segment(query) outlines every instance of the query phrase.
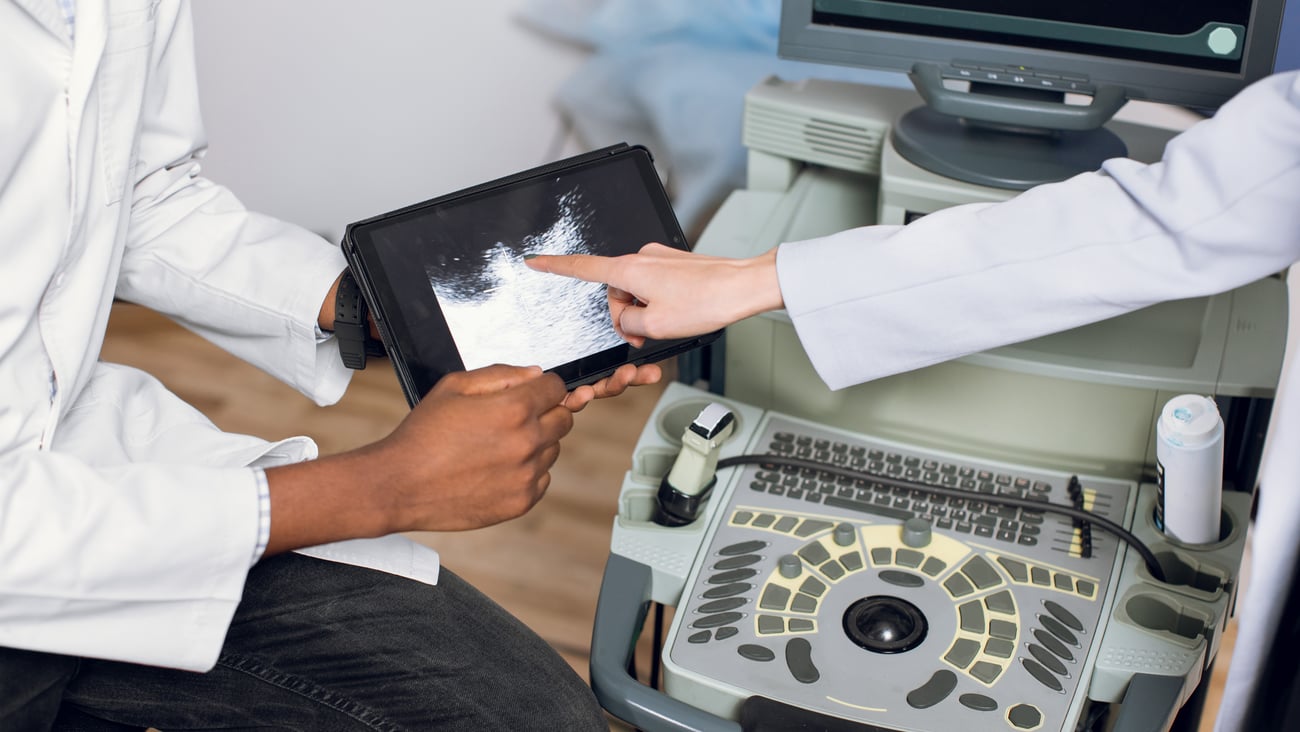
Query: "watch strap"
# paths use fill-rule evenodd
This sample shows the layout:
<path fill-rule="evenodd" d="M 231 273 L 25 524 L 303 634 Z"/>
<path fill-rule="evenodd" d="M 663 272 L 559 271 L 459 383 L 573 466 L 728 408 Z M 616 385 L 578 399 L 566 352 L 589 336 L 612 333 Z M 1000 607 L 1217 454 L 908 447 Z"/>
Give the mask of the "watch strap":
<path fill-rule="evenodd" d="M 345 367 L 358 370 L 365 368 L 368 352 L 367 343 L 370 339 L 369 335 L 368 308 L 362 295 L 360 287 L 349 269 L 344 271 L 338 287 L 335 305 L 334 331 L 338 340 L 341 357 Z"/>

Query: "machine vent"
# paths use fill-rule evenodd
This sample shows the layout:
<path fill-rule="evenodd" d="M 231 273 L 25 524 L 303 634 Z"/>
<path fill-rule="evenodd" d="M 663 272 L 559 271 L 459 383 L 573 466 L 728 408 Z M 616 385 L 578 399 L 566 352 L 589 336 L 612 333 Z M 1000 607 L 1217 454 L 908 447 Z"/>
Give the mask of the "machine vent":
<path fill-rule="evenodd" d="M 865 118 L 844 118 L 823 114 L 821 110 L 793 109 L 788 105 L 766 105 L 760 100 L 748 99 L 746 107 L 743 142 L 746 147 L 789 158 L 845 170 L 873 175 L 879 174 L 881 149 L 888 126 Z"/>

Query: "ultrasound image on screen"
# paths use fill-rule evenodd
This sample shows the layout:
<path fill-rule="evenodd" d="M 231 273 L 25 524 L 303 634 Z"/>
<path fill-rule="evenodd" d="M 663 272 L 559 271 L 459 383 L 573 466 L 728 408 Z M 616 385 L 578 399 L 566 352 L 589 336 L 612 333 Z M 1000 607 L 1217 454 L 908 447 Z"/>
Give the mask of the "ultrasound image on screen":
<path fill-rule="evenodd" d="M 648 241 L 670 242 L 674 239 L 654 205 L 633 160 L 628 159 L 589 169 L 581 169 L 430 207 L 384 225 L 374 238 L 422 363 L 437 362 L 446 344 L 430 331 L 433 310 L 439 310 L 466 370 L 493 364 L 536 365 L 549 369 L 626 344 L 613 330 L 603 285 L 533 271 L 524 264 L 525 256 L 543 254 L 588 254 L 619 255 L 636 251 Z"/>
<path fill-rule="evenodd" d="M 424 269 L 467 370 L 498 363 L 519 365 L 536 364 L 548 369 L 624 343 L 612 327 L 603 285 L 536 272 L 523 264 L 525 255 L 598 254 L 608 250 L 596 213 L 582 187 L 575 185 L 562 190 L 555 202 L 555 215 L 540 229 L 523 228 L 479 251 L 439 252 Z"/>

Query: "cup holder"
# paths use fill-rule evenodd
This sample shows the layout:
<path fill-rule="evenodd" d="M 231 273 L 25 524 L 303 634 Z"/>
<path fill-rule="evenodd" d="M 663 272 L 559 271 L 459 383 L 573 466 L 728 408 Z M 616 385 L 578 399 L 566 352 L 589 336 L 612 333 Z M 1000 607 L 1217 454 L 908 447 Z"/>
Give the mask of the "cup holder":
<path fill-rule="evenodd" d="M 1162 532 L 1157 528 L 1154 517 L 1154 508 L 1148 515 L 1148 525 L 1165 540 L 1174 545 L 1189 549 L 1202 551 L 1219 549 L 1235 541 L 1237 534 L 1237 527 L 1234 514 L 1225 506 L 1221 511 L 1219 539 L 1214 542 L 1195 544 L 1183 542 Z"/>
<path fill-rule="evenodd" d="M 632 478 L 638 482 L 657 488 L 661 481 L 670 471 L 678 453 L 676 449 L 664 448 L 648 448 L 637 453 L 634 457 L 632 469 Z"/>
<path fill-rule="evenodd" d="M 692 399 L 677 403 L 661 411 L 656 422 L 656 427 L 661 438 L 673 445 L 681 445 L 682 435 L 703 409 L 715 401 L 725 404 L 719 400 Z M 731 408 L 736 424 L 731 436 L 739 433 L 741 429 L 741 420 L 738 410 Z"/>
<path fill-rule="evenodd" d="M 1212 618 L 1206 613 L 1184 606 L 1177 606 L 1165 598 L 1149 593 L 1142 593 L 1130 597 L 1124 604 L 1125 613 L 1132 622 L 1142 628 L 1157 632 L 1166 632 L 1193 641 L 1206 636 L 1212 624 Z"/>
<path fill-rule="evenodd" d="M 1170 549 L 1155 551 L 1155 558 L 1165 574 L 1165 584 L 1188 588 L 1211 594 L 1216 593 L 1223 589 L 1230 579 L 1226 571 L 1216 566 L 1199 560 L 1192 556 Z"/>

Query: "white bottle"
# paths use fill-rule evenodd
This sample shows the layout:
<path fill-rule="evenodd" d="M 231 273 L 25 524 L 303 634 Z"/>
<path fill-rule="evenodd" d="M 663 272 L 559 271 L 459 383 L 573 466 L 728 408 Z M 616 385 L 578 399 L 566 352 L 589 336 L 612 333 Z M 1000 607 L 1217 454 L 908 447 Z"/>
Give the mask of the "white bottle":
<path fill-rule="evenodd" d="M 1201 544 L 1218 542 L 1220 531 L 1224 427 L 1215 402 L 1209 397 L 1185 393 L 1166 402 L 1157 423 L 1156 455 L 1157 459 L 1158 497 L 1155 513 L 1155 524 L 1167 535 L 1184 543 Z"/>

